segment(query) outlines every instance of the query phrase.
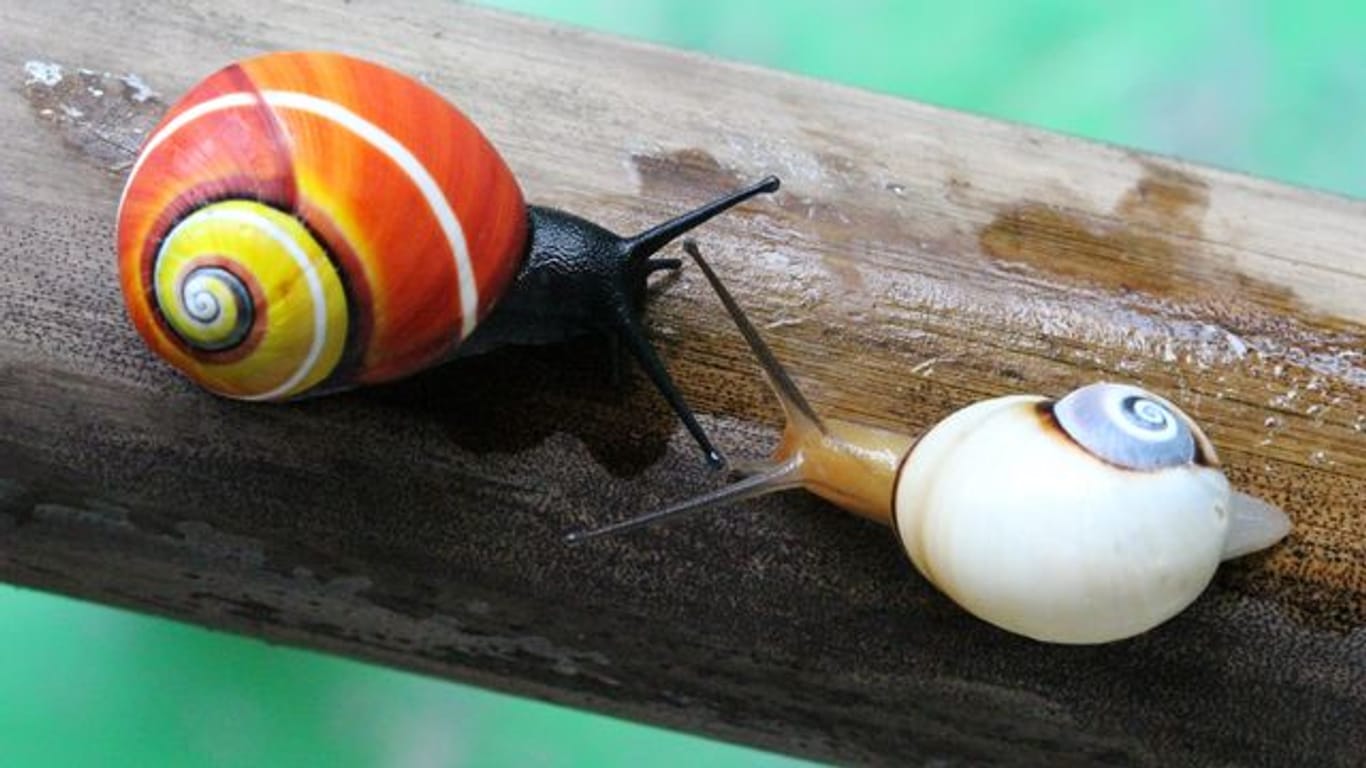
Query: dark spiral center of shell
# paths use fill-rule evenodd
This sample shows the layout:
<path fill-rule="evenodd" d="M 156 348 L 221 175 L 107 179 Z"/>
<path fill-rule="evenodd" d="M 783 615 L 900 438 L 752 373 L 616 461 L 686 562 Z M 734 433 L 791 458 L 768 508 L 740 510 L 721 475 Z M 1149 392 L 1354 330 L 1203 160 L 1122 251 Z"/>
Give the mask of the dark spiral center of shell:
<path fill-rule="evenodd" d="M 194 322 L 206 327 L 211 326 L 218 322 L 225 312 L 231 312 L 232 325 L 213 334 L 200 334 L 186 340 L 192 347 L 207 351 L 219 351 L 235 347 L 243 341 L 250 331 L 254 317 L 253 302 L 247 286 L 233 273 L 221 267 L 212 266 L 196 268 L 188 273 L 182 283 L 179 298 L 186 316 Z M 232 302 L 232 307 L 225 306 L 225 302 Z"/>
<path fill-rule="evenodd" d="M 1120 399 L 1118 409 L 1119 415 L 1123 422 L 1138 430 L 1135 435 L 1145 439 L 1159 439 L 1175 435 L 1175 417 L 1167 408 L 1152 399 L 1139 395 L 1131 395 Z"/>

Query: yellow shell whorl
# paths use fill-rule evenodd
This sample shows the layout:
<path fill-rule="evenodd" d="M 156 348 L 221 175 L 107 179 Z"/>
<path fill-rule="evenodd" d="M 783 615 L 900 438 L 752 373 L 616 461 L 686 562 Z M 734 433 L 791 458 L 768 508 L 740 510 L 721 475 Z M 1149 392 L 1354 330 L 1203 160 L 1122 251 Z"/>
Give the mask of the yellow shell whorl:
<path fill-rule="evenodd" d="M 231 200 L 208 204 L 181 220 L 162 241 L 153 269 L 153 283 L 157 308 L 183 346 L 175 363 L 204 386 L 226 396 L 258 400 L 283 400 L 312 387 L 328 376 L 340 361 L 347 337 L 348 314 L 345 290 L 323 247 L 295 217 L 256 201 Z"/>

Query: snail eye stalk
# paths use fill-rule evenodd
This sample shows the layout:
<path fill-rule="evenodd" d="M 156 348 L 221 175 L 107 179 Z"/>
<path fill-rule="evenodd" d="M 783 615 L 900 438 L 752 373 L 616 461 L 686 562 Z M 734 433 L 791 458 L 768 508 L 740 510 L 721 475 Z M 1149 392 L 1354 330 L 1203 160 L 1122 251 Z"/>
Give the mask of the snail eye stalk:
<path fill-rule="evenodd" d="M 620 240 L 617 249 L 623 256 L 619 269 L 623 272 L 609 290 L 607 323 L 624 343 L 701 448 L 709 464 L 714 468 L 725 467 L 725 460 L 696 418 L 641 326 L 639 312 L 644 300 L 647 278 L 652 272 L 680 268 L 682 261 L 675 258 L 650 258 L 670 242 L 726 211 L 761 194 L 776 192 L 781 184 L 777 176 L 769 176 L 754 184 L 719 198 L 632 237 Z"/>
<path fill-rule="evenodd" d="M 568 543 L 577 543 L 602 536 L 625 532 L 666 520 L 785 490 L 802 487 L 805 483 L 805 456 L 798 450 L 780 458 L 747 464 L 748 476 L 736 482 L 672 506 L 594 529 L 571 532 L 565 537 Z M 828 434 L 827 427 L 804 396 L 701 253 L 695 242 L 688 240 L 683 243 L 684 249 L 697 264 L 720 299 L 760 364 L 770 385 L 778 396 L 788 421 L 787 432 L 797 435 L 799 445 L 803 436 L 816 436 L 817 441 Z"/>

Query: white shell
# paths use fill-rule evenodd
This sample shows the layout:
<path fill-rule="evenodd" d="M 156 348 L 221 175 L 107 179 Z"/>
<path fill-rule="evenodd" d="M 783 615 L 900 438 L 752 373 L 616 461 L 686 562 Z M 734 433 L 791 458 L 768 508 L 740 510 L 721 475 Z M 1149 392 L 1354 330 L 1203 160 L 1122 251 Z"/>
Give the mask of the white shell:
<path fill-rule="evenodd" d="M 1040 406 L 1044 397 L 1010 396 L 977 403 L 950 416 L 921 438 L 907 458 L 897 480 L 893 512 L 896 530 L 919 572 L 968 611 L 1002 628 L 1040 640 L 1063 643 L 1097 643 L 1121 639 L 1146 631 L 1181 611 L 1205 589 L 1218 566 L 1229 530 L 1230 487 L 1219 470 L 1193 464 L 1147 471 L 1121 469 L 1096 458 L 1062 432 Z"/>

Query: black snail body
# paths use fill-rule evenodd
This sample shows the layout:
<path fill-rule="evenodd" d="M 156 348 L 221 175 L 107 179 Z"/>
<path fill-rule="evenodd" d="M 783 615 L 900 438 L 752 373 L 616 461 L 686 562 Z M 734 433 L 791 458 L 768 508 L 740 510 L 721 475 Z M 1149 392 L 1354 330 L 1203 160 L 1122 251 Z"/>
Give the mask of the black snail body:
<path fill-rule="evenodd" d="M 528 205 L 530 244 L 521 269 L 499 303 L 456 353 L 456 357 L 477 355 L 503 346 L 555 344 L 586 335 L 615 336 L 632 354 L 705 452 L 709 464 L 720 467 L 724 461 L 687 405 L 647 337 L 640 321 L 645 308 L 648 276 L 654 272 L 678 269 L 680 260 L 650 257 L 671 241 L 714 216 L 758 194 L 776 191 L 780 183 L 776 177 L 769 178 L 633 237 L 622 237 L 582 217 L 552 208 Z"/>
<path fill-rule="evenodd" d="M 512 344 L 556 344 L 584 335 L 614 335 L 630 350 L 715 465 L 721 459 L 676 388 L 641 327 L 649 274 L 680 267 L 678 259 L 653 259 L 649 257 L 672 240 L 707 219 L 756 194 L 776 191 L 780 182 L 773 176 L 755 185 L 634 237 L 623 238 L 586 219 L 555 209 L 529 205 L 531 241 L 529 253 L 511 288 L 484 322 L 461 347 L 458 356 L 474 355 Z"/>
<path fill-rule="evenodd" d="M 773 176 L 632 237 L 622 237 L 571 213 L 526 204 L 509 168 L 477 127 L 433 89 L 381 65 L 330 52 L 280 52 L 236 62 L 205 78 L 171 108 L 150 135 L 135 163 L 120 203 L 118 237 L 121 284 L 133 323 L 153 350 L 206 389 L 245 400 L 283 401 L 398 379 L 450 360 L 511 344 L 555 343 L 586 334 L 614 335 L 630 350 L 715 466 L 723 460 L 683 399 L 641 327 L 646 279 L 654 271 L 679 267 L 679 260 L 651 258 L 671 240 L 756 195 L 779 188 Z"/>
<path fill-rule="evenodd" d="M 666 509 L 568 537 L 575 542 L 780 490 L 804 488 L 848 510 L 891 527 L 916 567 L 931 583 L 979 618 L 1034 639 L 1062 643 L 1102 643 L 1133 636 L 1166 621 L 1199 597 L 1222 561 L 1270 547 L 1289 533 L 1291 523 L 1281 510 L 1230 488 L 1212 443 L 1188 416 L 1159 396 L 1130 385 L 1101 383 L 1084 386 L 1057 400 L 1031 395 L 1009 395 L 978 402 L 952 414 L 919 437 L 817 415 L 693 244 L 684 243 L 756 355 L 784 409 L 788 424 L 772 460 L 753 466 L 745 479 Z"/>

